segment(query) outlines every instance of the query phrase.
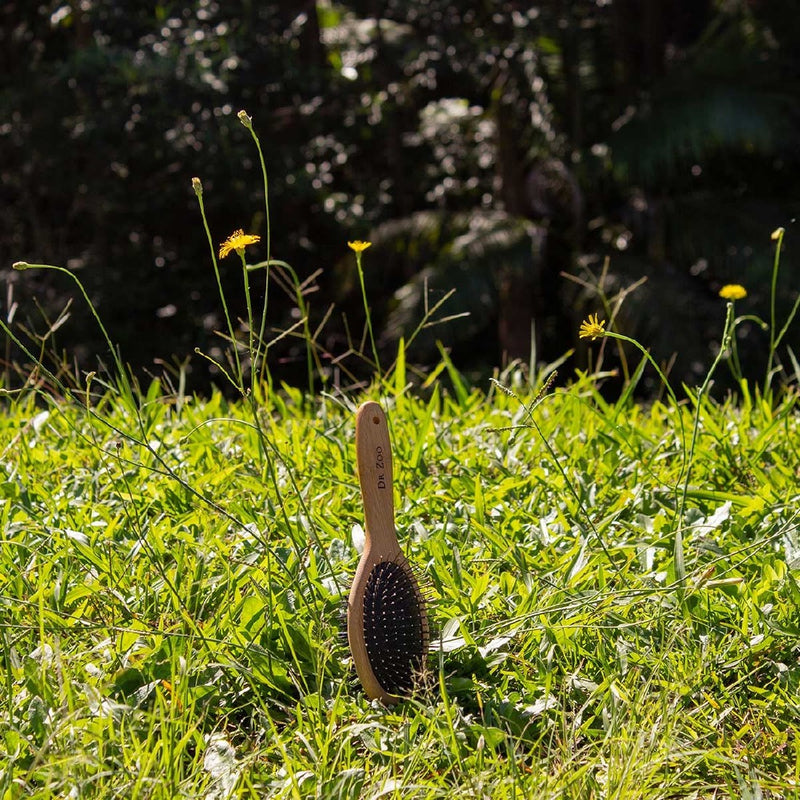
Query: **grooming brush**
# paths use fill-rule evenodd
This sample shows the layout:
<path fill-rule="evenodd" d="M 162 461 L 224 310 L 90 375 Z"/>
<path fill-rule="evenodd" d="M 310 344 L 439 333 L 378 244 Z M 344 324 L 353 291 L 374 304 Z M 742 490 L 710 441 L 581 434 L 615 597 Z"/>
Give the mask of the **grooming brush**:
<path fill-rule="evenodd" d="M 376 402 L 366 402 L 358 409 L 356 417 L 356 444 L 357 466 L 365 514 L 365 545 L 350 591 L 347 610 L 347 636 L 357 674 L 368 697 L 390 704 L 411 693 L 422 673 L 428 648 L 429 633 L 425 602 L 410 566 L 399 546 L 394 523 L 392 454 L 386 415 Z"/>

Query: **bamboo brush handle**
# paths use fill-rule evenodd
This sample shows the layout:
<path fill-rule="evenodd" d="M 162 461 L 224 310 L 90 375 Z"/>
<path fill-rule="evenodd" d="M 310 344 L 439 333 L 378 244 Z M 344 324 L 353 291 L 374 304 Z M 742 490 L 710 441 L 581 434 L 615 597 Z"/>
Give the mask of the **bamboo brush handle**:
<path fill-rule="evenodd" d="M 356 420 L 356 449 L 358 473 L 365 512 L 365 553 L 377 556 L 379 560 L 390 560 L 399 555 L 400 551 L 395 531 L 393 495 L 393 472 L 391 448 L 387 419 L 380 405 L 374 402 L 366 402 L 358 409 Z"/>

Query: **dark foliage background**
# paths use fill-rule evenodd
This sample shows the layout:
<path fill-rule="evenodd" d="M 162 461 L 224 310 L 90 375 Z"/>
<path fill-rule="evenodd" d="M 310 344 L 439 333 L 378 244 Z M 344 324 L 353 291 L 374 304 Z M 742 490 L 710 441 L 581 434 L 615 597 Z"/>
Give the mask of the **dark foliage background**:
<path fill-rule="evenodd" d="M 425 305 L 456 289 L 442 313 L 470 315 L 423 332 L 408 355 L 422 367 L 437 358 L 436 337 L 448 344 L 462 369 L 481 370 L 531 353 L 531 318 L 538 359 L 551 360 L 576 345 L 578 367 L 587 359 L 575 336 L 580 318 L 599 307 L 592 291 L 562 277 L 566 271 L 591 284 L 609 255 L 608 293 L 648 278 L 623 304 L 623 329 L 648 344 L 677 380 L 693 382 L 706 368 L 720 333 L 725 305 L 715 295 L 724 282 L 745 283 L 750 293 L 740 310 L 767 316 L 774 227 L 788 227 L 778 299 L 785 315 L 799 288 L 794 245 L 800 159 L 800 24 L 792 0 L 612 0 L 465 3 L 431 0 L 122 3 L 5 2 L 0 10 L 0 269 L 7 285 L 4 314 L 21 337 L 57 362 L 66 358 L 89 370 L 109 355 L 74 286 L 52 272 L 11 272 L 14 260 L 66 265 L 79 275 L 124 357 L 139 373 L 185 365 L 191 388 L 204 389 L 218 376 L 194 348 L 222 357 L 221 307 L 190 178 L 199 175 L 216 243 L 236 228 L 263 234 L 265 221 L 256 153 L 235 112 L 247 109 L 264 146 L 270 180 L 273 256 L 291 262 L 302 280 L 322 270 L 307 288 L 313 330 L 326 319 L 317 339 L 324 376 L 345 381 L 364 374 L 355 355 L 335 362 L 361 336 L 364 320 L 347 239 L 372 239 L 364 261 L 380 344 L 388 353 L 417 325 Z M 269 352 L 274 377 L 303 382 L 306 353 L 300 341 L 288 336 Z M 762 375 L 767 336 L 752 324 L 740 344 L 745 369 Z M 277 290 L 270 295 L 270 327 L 279 332 L 296 322 L 295 301 Z M 237 316 L 245 314 L 240 268 L 230 259 L 222 262 L 224 284 Z M 24 372 L 24 356 L 6 346 L 6 382 Z M 66 306 L 69 318 L 48 334 Z M 797 350 L 797 325 L 786 341 Z"/>

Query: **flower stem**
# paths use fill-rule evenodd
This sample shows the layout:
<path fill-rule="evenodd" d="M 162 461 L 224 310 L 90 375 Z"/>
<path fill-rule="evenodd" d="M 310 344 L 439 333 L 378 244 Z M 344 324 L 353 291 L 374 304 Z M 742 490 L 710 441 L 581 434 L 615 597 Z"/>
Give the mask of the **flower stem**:
<path fill-rule="evenodd" d="M 237 375 L 240 391 L 243 391 L 242 378 L 242 370 L 234 331 L 224 291 L 222 286 L 218 260 L 212 237 L 205 212 L 202 193 L 197 193 L 198 202 L 203 223 L 210 249 L 214 272 L 223 309 L 228 329 L 229 337 L 233 347 L 234 356 Z"/>
<path fill-rule="evenodd" d="M 771 386 L 773 365 L 776 349 L 785 330 L 781 332 L 780 336 L 776 336 L 776 303 L 777 283 L 780 261 L 780 255 L 784 234 L 784 228 L 778 228 L 777 235 L 770 290 L 770 342 L 763 394 L 766 397 L 770 391 Z M 796 311 L 796 306 L 791 315 Z"/>
<path fill-rule="evenodd" d="M 379 376 L 381 376 L 381 370 L 379 358 L 373 330 L 371 315 L 365 285 L 364 274 L 362 266 L 362 254 L 360 250 L 355 251 L 359 279 L 364 308 L 366 317 L 366 323 L 371 344 L 375 367 Z"/>

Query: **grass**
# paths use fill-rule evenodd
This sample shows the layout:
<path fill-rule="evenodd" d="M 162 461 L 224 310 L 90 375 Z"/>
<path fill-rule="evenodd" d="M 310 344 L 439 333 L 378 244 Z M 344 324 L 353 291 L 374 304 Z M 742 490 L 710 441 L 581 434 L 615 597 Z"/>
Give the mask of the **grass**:
<path fill-rule="evenodd" d="M 5 393 L 0 455 L 0 800 L 23 798 L 581 798 L 768 798 L 800 795 L 800 584 L 800 419 L 796 389 L 773 389 L 777 360 L 771 347 L 764 387 L 754 394 L 743 380 L 739 399 L 717 402 L 708 393 L 713 373 L 723 361 L 737 374 L 734 306 L 728 304 L 720 352 L 699 389 L 641 406 L 632 397 L 644 369 L 659 370 L 645 347 L 611 328 L 624 296 L 604 298 L 609 330 L 593 321 L 600 343 L 593 370 L 552 392 L 546 379 L 511 369 L 486 386 L 470 387 L 441 347 L 441 360 L 418 390 L 411 391 L 405 341 L 385 372 L 372 346 L 373 385 L 358 392 L 314 392 L 320 353 L 308 323 L 303 284 L 289 265 L 271 257 L 267 230 L 267 259 L 249 266 L 239 250 L 249 320 L 236 331 L 222 294 L 231 351 L 219 372 L 240 396 L 197 398 L 157 381 L 144 388 L 131 379 L 100 320 L 115 367 L 83 378 L 37 365 L 25 390 Z M 381 400 L 389 415 L 394 447 L 396 516 L 403 546 L 431 594 L 434 634 L 428 689 L 391 709 L 365 701 L 341 638 L 341 612 L 358 559 L 362 513 L 354 465 L 354 409 L 365 398 Z M 292 332 L 305 340 L 310 391 L 274 386 L 267 368 L 266 309 L 252 309 L 249 280 L 259 275 L 296 295 L 301 318 Z M 599 392 L 603 349 L 613 339 L 638 347 L 642 362 L 626 372 L 628 388 L 613 404 Z M 356 254 L 365 310 L 369 307 L 360 247 Z M 212 235 L 203 218 L 215 272 L 219 269 Z M 777 347 L 791 319 L 777 334 L 771 318 L 771 341 Z M 239 117 L 258 143 L 249 116 Z M 438 303 L 421 324 L 434 324 Z M 202 214 L 202 184 L 193 182 Z"/>
<path fill-rule="evenodd" d="M 388 408 L 395 447 L 397 518 L 404 546 L 429 585 L 436 628 L 435 689 L 390 711 L 366 702 L 352 676 L 347 651 L 339 642 L 339 612 L 357 561 L 351 533 L 362 521 L 353 452 L 353 407 L 325 395 L 310 403 L 289 390 L 260 398 L 259 411 L 271 448 L 264 453 L 246 401 L 227 402 L 220 396 L 180 404 L 154 383 L 135 414 L 108 391 L 88 406 L 26 395 L 11 400 L 2 421 L 0 600 L 3 605 L 3 683 L 0 726 L 5 753 L 0 797 L 214 797 L 214 748 L 235 748 L 234 797 L 794 797 L 800 770 L 797 730 L 800 534 L 798 480 L 800 421 L 791 395 L 777 409 L 755 399 L 721 405 L 703 400 L 682 533 L 685 578 L 678 580 L 674 553 L 681 461 L 677 414 L 695 422 L 691 405 L 609 406 L 586 379 L 539 401 L 532 428 L 520 392 L 467 390 L 461 399 L 437 390 L 427 398 L 374 390 Z"/>

